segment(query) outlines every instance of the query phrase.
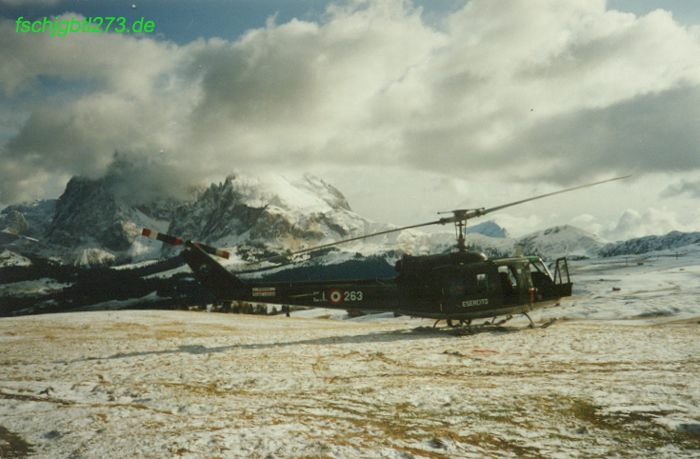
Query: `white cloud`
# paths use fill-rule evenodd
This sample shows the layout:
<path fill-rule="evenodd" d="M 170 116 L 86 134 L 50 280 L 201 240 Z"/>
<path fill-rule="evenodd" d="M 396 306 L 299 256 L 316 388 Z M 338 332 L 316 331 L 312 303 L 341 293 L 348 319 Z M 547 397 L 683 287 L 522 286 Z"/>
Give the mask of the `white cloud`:
<path fill-rule="evenodd" d="M 0 86 L 7 100 L 29 100 L 30 118 L 0 153 L 0 201 L 8 202 L 26 197 L 39 188 L 53 189 L 70 174 L 100 174 L 106 169 L 115 150 L 146 154 L 162 152 L 166 162 L 183 168 L 194 179 L 243 167 L 286 169 L 396 166 L 417 173 L 431 170 L 436 176 L 575 181 L 579 176 L 608 175 L 618 171 L 651 171 L 700 168 L 696 122 L 700 115 L 700 43 L 697 33 L 674 22 L 669 13 L 659 10 L 642 17 L 606 10 L 604 1 L 509 0 L 501 2 L 474 0 L 446 19 L 443 31 L 423 23 L 420 11 L 403 2 L 387 0 L 330 8 L 322 23 L 296 20 L 250 31 L 237 41 L 199 40 L 181 46 L 147 37 L 138 38 L 109 34 L 73 34 L 66 37 L 14 33 L 14 22 L 0 22 L 0 34 L 7 39 L 0 51 Z M 55 99 L 43 104 L 33 99 L 48 78 L 57 81 Z M 61 82 L 81 83 L 82 91 L 61 89 Z"/>
<path fill-rule="evenodd" d="M 662 235 L 674 230 L 681 231 L 697 231 L 698 227 L 692 224 L 690 225 L 681 223 L 674 212 L 667 209 L 648 208 L 642 212 L 632 209 L 625 210 L 616 224 L 612 225 L 604 234 L 609 240 L 623 240 L 650 235 Z"/>
<path fill-rule="evenodd" d="M 596 217 L 590 214 L 581 214 L 571 219 L 571 225 L 581 228 L 589 232 L 600 236 L 602 232 L 603 228 L 602 224 L 598 222 Z"/>
<path fill-rule="evenodd" d="M 664 198 L 669 198 L 681 195 L 686 195 L 695 198 L 700 198 L 700 180 L 686 180 L 684 179 L 668 186 L 661 192 L 660 196 Z"/>

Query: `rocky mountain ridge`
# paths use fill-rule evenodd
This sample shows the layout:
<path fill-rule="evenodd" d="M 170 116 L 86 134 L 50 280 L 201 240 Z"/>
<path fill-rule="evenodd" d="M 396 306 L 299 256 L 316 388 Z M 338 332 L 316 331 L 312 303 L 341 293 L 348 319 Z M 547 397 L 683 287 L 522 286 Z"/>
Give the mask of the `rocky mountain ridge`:
<path fill-rule="evenodd" d="M 521 246 L 524 253 L 536 255 L 540 255 L 546 258 L 557 258 L 562 256 L 575 257 L 593 257 L 597 256 L 599 250 L 604 246 L 605 242 L 599 237 L 582 229 L 569 225 L 561 225 L 534 232 L 524 236 L 518 239 L 518 244 Z"/>
<path fill-rule="evenodd" d="M 362 234 L 379 226 L 352 211 L 342 193 L 326 182 L 308 174 L 297 180 L 292 180 L 279 176 L 250 177 L 238 174 L 229 176 L 222 183 L 210 185 L 195 201 L 179 207 L 174 214 L 168 229 L 168 234 L 183 235 L 219 247 L 234 248 L 242 258 L 299 249 L 305 246 L 342 239 Z"/>

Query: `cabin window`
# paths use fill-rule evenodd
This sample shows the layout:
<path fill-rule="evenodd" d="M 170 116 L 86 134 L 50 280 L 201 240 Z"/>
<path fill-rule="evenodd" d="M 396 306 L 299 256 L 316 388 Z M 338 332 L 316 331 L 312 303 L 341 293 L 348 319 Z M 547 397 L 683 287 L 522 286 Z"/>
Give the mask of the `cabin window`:
<path fill-rule="evenodd" d="M 488 275 L 485 273 L 477 273 L 476 276 L 476 284 L 477 290 L 482 291 L 487 291 L 489 287 L 488 280 Z"/>
<path fill-rule="evenodd" d="M 511 267 L 507 266 L 501 266 L 497 269 L 502 280 L 507 280 L 511 287 L 515 287 L 517 284 L 517 278 Z"/>
<path fill-rule="evenodd" d="M 515 292 L 516 287 L 518 282 L 516 275 L 513 268 L 509 266 L 498 266 L 498 273 L 503 291 L 507 294 Z"/>

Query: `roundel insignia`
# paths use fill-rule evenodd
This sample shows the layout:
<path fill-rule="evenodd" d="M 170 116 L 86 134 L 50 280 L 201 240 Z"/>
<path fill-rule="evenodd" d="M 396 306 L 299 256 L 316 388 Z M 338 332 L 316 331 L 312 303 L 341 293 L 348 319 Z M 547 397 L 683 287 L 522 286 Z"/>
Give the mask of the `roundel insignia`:
<path fill-rule="evenodd" d="M 343 298 L 342 290 L 338 289 L 331 289 L 329 292 L 329 299 L 330 303 L 334 304 L 338 304 L 342 302 Z"/>

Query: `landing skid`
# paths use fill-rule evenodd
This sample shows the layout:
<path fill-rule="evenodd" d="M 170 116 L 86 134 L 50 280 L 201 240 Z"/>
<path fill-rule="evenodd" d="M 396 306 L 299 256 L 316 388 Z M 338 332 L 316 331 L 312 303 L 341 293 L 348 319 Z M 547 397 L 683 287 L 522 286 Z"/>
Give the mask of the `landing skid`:
<path fill-rule="evenodd" d="M 445 319 L 448 328 L 457 330 L 458 334 L 470 334 L 477 330 L 483 329 L 487 327 L 499 327 L 512 319 L 514 315 L 509 315 L 504 318 L 497 321 L 497 317 L 495 317 L 482 323 L 472 326 L 471 319 L 461 319 L 456 323 L 451 319 Z M 528 328 L 546 328 L 552 325 L 557 319 L 553 318 L 538 327 L 526 311 L 522 313 L 529 321 Z M 438 324 L 444 319 L 437 319 L 431 328 L 438 328 Z"/>
<path fill-rule="evenodd" d="M 460 319 L 456 325 L 452 320 L 453 319 L 445 319 L 446 323 L 449 328 L 470 328 L 471 324 L 471 319 Z M 432 328 L 437 328 L 437 325 L 444 319 L 437 319 L 434 323 Z"/>
<path fill-rule="evenodd" d="M 533 329 L 534 328 L 547 328 L 553 324 L 557 320 L 556 318 L 552 318 L 543 324 L 538 327 L 526 312 L 523 312 L 523 316 L 524 314 L 528 319 L 530 323 L 529 324 L 529 328 Z"/>
<path fill-rule="evenodd" d="M 461 319 L 456 323 L 451 319 L 445 319 L 448 328 L 452 328 L 467 329 L 467 330 L 471 329 L 472 325 L 472 319 Z M 490 321 L 486 321 L 480 324 L 473 325 L 477 328 L 488 326 L 499 326 L 511 319 L 512 319 L 512 315 L 506 316 L 506 318 L 496 322 L 496 316 Z M 438 324 L 444 319 L 437 319 L 433 325 L 433 328 L 437 328 Z"/>

